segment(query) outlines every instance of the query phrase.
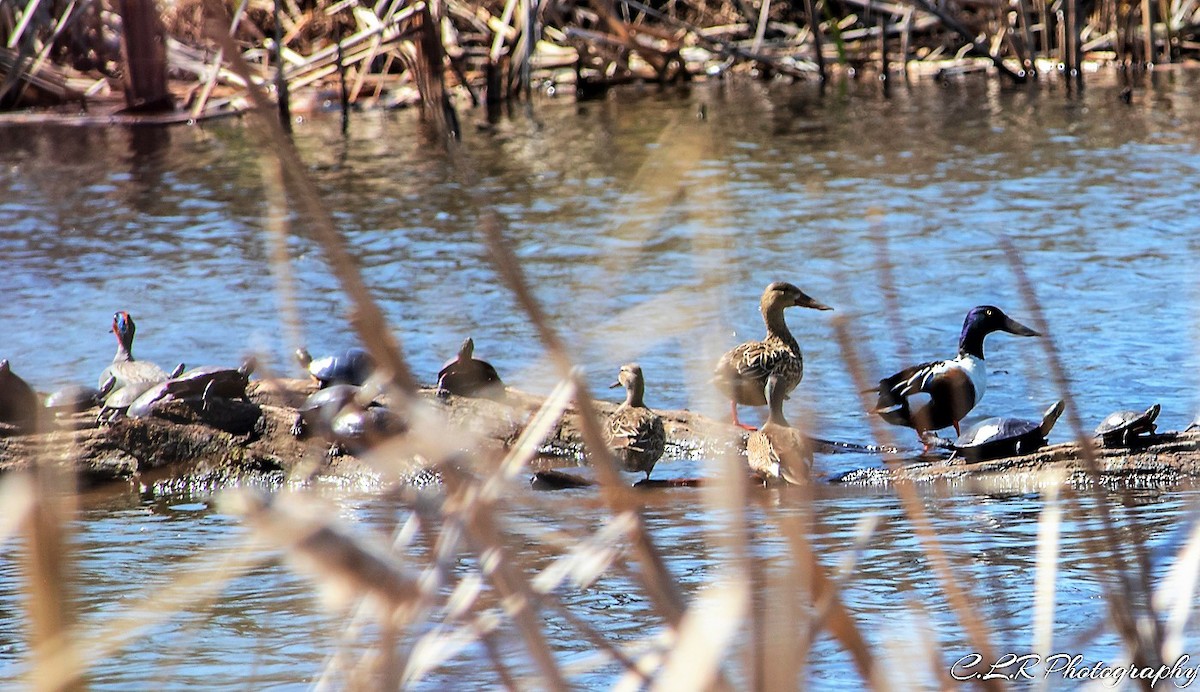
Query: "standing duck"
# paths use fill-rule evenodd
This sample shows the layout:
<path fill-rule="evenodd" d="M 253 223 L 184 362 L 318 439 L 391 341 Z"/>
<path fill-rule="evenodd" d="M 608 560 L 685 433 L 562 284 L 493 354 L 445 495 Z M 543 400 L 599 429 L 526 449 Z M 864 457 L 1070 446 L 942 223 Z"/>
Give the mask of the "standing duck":
<path fill-rule="evenodd" d="M 438 374 L 437 392 L 454 394 L 459 396 L 498 399 L 504 396 L 504 384 L 494 367 L 490 363 L 473 358 L 474 344 L 472 337 L 463 341 L 456 358 L 446 362 Z"/>
<path fill-rule="evenodd" d="M 19 434 L 28 434 L 36 431 L 40 403 L 37 395 L 26 382 L 12 371 L 8 359 L 0 360 L 0 424 L 5 424 Z"/>
<path fill-rule="evenodd" d="M 98 386 L 103 389 L 106 382 L 111 376 L 115 381 L 114 392 L 132 383 L 143 383 L 148 382 L 152 385 L 168 379 L 168 374 L 157 365 L 147 361 L 138 361 L 134 359 L 132 352 L 133 343 L 136 331 L 136 323 L 127 311 L 119 311 L 114 314 L 111 328 L 117 339 L 118 345 L 116 353 L 111 364 L 101 373 Z"/>
<path fill-rule="evenodd" d="M 610 388 L 624 386 L 626 390 L 626 399 L 608 419 L 604 432 L 609 449 L 623 464 L 624 470 L 631 472 L 644 472 L 648 480 L 654 465 L 664 453 L 665 443 L 665 431 L 661 417 L 644 404 L 644 377 L 639 364 L 631 363 L 621 366 L 617 381 Z"/>
<path fill-rule="evenodd" d="M 979 306 L 970 310 L 965 319 L 960 338 L 958 354 L 954 359 L 930 362 L 910 367 L 880 381 L 878 388 L 873 390 L 879 393 L 875 411 L 888 423 L 914 428 L 925 445 L 924 433 L 952 426 L 960 434 L 960 422 L 982 398 L 985 392 L 987 375 L 983 349 L 985 336 L 993 332 L 1002 331 L 1021 336 L 1042 336 L 1038 332 L 1015 321 L 995 306 Z"/>
<path fill-rule="evenodd" d="M 765 484 L 780 479 L 792 485 L 803 485 L 809 482 L 812 473 L 813 455 L 811 446 L 800 430 L 789 426 L 783 415 L 783 398 L 777 389 L 768 394 L 769 415 L 766 423 L 757 431 L 752 433 L 747 440 L 747 457 L 750 468 Z"/>
<path fill-rule="evenodd" d="M 815 300 L 790 283 L 776 281 L 767 286 L 760 299 L 760 308 L 767 331 L 764 340 L 742 343 L 724 354 L 716 366 L 714 380 L 719 389 L 730 398 L 733 424 L 749 430 L 755 429 L 738 421 L 737 404 L 756 406 L 766 405 L 773 391 L 780 390 L 782 400 L 799 384 L 803 375 L 802 354 L 785 321 L 784 309 L 794 306 L 823 310 L 833 309 Z"/>

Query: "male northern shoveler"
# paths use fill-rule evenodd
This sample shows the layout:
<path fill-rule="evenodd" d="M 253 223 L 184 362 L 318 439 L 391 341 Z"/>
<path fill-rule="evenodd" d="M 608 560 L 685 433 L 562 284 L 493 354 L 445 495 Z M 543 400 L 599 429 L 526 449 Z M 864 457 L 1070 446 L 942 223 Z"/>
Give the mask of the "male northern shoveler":
<path fill-rule="evenodd" d="M 768 419 L 761 429 L 751 434 L 747 440 L 747 457 L 750 468 L 765 483 L 781 480 L 794 485 L 804 485 L 810 481 L 813 462 L 813 452 L 811 446 L 800 430 L 790 427 L 783 415 L 783 398 L 777 389 L 768 393 L 769 405 Z"/>
<path fill-rule="evenodd" d="M 644 404 L 644 379 L 641 367 L 633 362 L 620 367 L 618 379 L 610 388 L 624 386 L 626 390 L 626 399 L 609 418 L 604 431 L 608 448 L 622 463 L 625 470 L 631 472 L 644 472 L 648 480 L 653 468 L 664 452 L 666 435 L 661 417 Z"/>
<path fill-rule="evenodd" d="M 738 421 L 737 405 L 763 406 L 767 404 L 772 390 L 780 390 L 784 399 L 799 384 L 803 375 L 802 354 L 785 321 L 784 309 L 794 306 L 823 310 L 833 309 L 815 300 L 790 283 L 776 281 L 765 288 L 760 300 L 760 308 L 767 331 L 766 337 L 760 341 L 751 341 L 739 345 L 724 354 L 716 366 L 714 380 L 719 389 L 730 398 L 733 424 L 751 430 L 755 429 Z"/>
<path fill-rule="evenodd" d="M 977 306 L 967 314 L 960 337 L 958 356 L 953 359 L 925 363 L 908 368 L 880 381 L 877 390 L 879 394 L 875 410 L 888 423 L 915 428 L 924 445 L 923 433 L 951 426 L 960 434 L 959 423 L 984 396 L 987 377 L 983 347 L 985 336 L 997 330 L 1021 336 L 1041 336 L 1038 332 L 1015 321 L 995 306 Z"/>

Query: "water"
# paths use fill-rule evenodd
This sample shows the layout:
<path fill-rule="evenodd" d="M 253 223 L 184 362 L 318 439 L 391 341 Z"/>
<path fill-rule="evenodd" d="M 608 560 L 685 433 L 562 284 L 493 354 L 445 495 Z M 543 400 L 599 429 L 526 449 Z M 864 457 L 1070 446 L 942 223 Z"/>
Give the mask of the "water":
<path fill-rule="evenodd" d="M 1043 303 L 1086 425 L 1115 409 L 1162 404 L 1161 428 L 1182 429 L 1196 412 L 1195 281 L 1200 115 L 1196 74 L 1168 74 L 1126 106 L 1101 78 L 1073 97 L 1050 85 L 1018 90 L 980 80 L 900 89 L 885 101 L 870 83 L 835 85 L 822 100 L 811 86 L 750 83 L 705 85 L 666 93 L 625 91 L 596 102 L 542 101 L 535 114 L 468 131 L 457 159 L 432 151 L 410 112 L 355 114 L 351 134 L 341 136 L 336 118 L 315 118 L 295 130 L 300 153 L 421 380 L 427 383 L 468 334 L 513 387 L 545 392 L 555 381 L 535 333 L 491 268 L 478 224 L 483 211 L 495 212 L 552 319 L 601 393 L 623 361 L 637 358 L 647 374 L 649 405 L 725 413 L 705 380 L 720 350 L 761 333 L 757 296 L 771 280 L 790 280 L 849 319 L 875 378 L 922 360 L 954 356 L 961 319 L 973 304 L 996 304 L 1026 324 L 1031 320 L 997 238 L 1011 237 Z M 112 356 L 111 313 L 126 308 L 138 319 L 137 356 L 164 364 L 236 363 L 250 350 L 265 354 L 273 369 L 297 375 L 274 278 L 267 267 L 271 184 L 258 136 L 237 121 L 166 130 L 0 127 L 0 221 L 2 356 L 40 390 L 94 379 Z M 94 680 L 100 688 L 203 685 L 298 686 L 316 678 L 344 620 L 323 610 L 305 579 L 270 561 L 227 587 L 216 600 L 153 627 L 146 639 L 96 663 Z M 221 548 L 243 535 L 235 520 L 211 507 L 207 497 L 146 491 L 88 501 L 79 524 L 81 609 L 89 626 L 100 627 L 168 580 L 180 557 Z M 884 520 L 849 584 L 846 599 L 883 655 L 903 663 L 918 602 L 950 660 L 965 647 L 895 497 L 885 491 L 829 488 L 815 500 L 818 545 L 828 565 L 841 558 L 861 517 L 878 513 Z M 927 490 L 926 504 L 956 566 L 973 576 L 977 605 L 1004 646 L 1028 651 L 1039 495 L 991 496 L 964 487 Z M 824 437 L 867 442 L 871 436 L 827 313 L 796 309 L 788 319 L 805 352 L 806 374 L 788 409 Z M 303 340 L 317 353 L 351 345 L 347 305 L 302 214 L 291 214 L 289 246 Z M 705 542 L 712 521 L 695 491 L 677 489 L 651 501 L 647 516 L 672 571 L 693 596 L 719 572 L 720 552 Z M 988 338 L 989 390 L 974 414 L 1036 416 L 1057 397 L 1038 341 L 999 334 Z M 1065 517 L 1056 642 L 1064 646 L 1105 616 L 1097 558 L 1085 548 L 1080 517 Z M 652 632 L 659 620 L 625 577 L 614 576 L 563 598 L 614 642 L 632 642 Z M 1152 552 L 1177 550 L 1176 531 L 1196 492 L 1185 486 L 1115 510 L 1127 531 Z M 5 556 L 0 576 L 0 679 L 18 674 L 23 645 L 18 566 Z M 785 547 L 768 517 L 797 510 L 795 498 L 771 491 L 751 505 L 750 516 L 763 536 L 755 551 L 774 570 Z M 386 529 L 401 511 L 376 498 L 334 492 L 330 499 L 352 523 Z M 814 685 L 854 675 L 851 661 L 830 639 L 818 640 L 809 673 Z M 470 648 L 435 677 L 439 685 L 492 681 L 482 650 Z M 876 263 L 880 236 L 891 249 L 899 314 L 889 314 Z M 551 619 L 552 644 L 566 661 L 591 649 L 568 625 Z M 818 472 L 828 476 L 879 462 L 872 456 L 841 454 L 818 457 Z M 586 523 L 606 516 L 581 491 L 554 498 Z M 1115 661 L 1117 640 L 1108 633 L 1077 643 L 1078 651 Z M 700 461 L 663 461 L 655 475 L 703 474 Z M 552 503 L 530 522 L 552 526 L 577 518 Z M 601 669 L 582 682 L 611 682 L 614 669 Z M 546 550 L 530 545 L 530 562 L 544 565 Z M 1071 437 L 1062 423 L 1050 441 Z"/>

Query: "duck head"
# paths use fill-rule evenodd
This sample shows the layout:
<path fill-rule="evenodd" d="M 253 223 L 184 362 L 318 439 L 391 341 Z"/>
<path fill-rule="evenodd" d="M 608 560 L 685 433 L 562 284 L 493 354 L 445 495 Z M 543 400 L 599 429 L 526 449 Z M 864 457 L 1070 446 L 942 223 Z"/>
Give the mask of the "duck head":
<path fill-rule="evenodd" d="M 817 301 L 791 283 L 780 281 L 776 281 L 766 287 L 760 301 L 760 307 L 764 314 L 771 310 L 795 306 L 821 310 L 832 310 L 832 308 Z"/>
<path fill-rule="evenodd" d="M 136 330 L 135 322 L 129 313 L 125 311 L 118 311 L 113 315 L 112 331 L 116 336 L 119 342 L 127 351 L 131 349 Z"/>
<path fill-rule="evenodd" d="M 637 405 L 643 405 L 644 389 L 644 379 L 642 370 L 637 363 L 629 363 L 621 366 L 618 376 L 618 381 L 610 385 L 610 389 L 624 386 L 627 393 L 626 403 L 632 406 Z"/>
<path fill-rule="evenodd" d="M 996 306 L 976 306 L 970 310 L 965 319 L 960 339 L 959 350 L 960 354 L 968 354 L 982 359 L 984 357 L 983 346 L 984 337 L 993 332 L 1002 331 L 1020 336 L 1042 336 L 1038 332 L 1012 319 Z"/>

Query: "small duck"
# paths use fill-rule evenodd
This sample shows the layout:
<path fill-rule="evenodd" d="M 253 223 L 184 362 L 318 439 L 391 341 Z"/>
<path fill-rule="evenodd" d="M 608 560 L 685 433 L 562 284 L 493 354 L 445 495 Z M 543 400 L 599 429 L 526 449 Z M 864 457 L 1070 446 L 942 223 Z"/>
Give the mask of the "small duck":
<path fill-rule="evenodd" d="M 815 300 L 790 283 L 777 281 L 767 286 L 760 299 L 760 308 L 767 331 L 764 340 L 742 343 L 725 353 L 716 366 L 713 382 L 730 398 L 733 424 L 748 430 L 756 429 L 738 421 L 737 404 L 756 406 L 766 405 L 773 390 L 780 390 L 782 398 L 786 398 L 802 379 L 803 373 L 802 354 L 785 321 L 784 309 L 794 306 L 823 310 L 833 309 Z"/>
<path fill-rule="evenodd" d="M 808 441 L 799 429 L 790 427 L 783 414 L 783 396 L 776 389 L 768 393 L 769 409 L 767 422 L 757 431 L 752 433 L 747 440 L 747 457 L 750 468 L 765 485 L 779 479 L 793 485 L 803 485 L 810 482 L 813 463 L 813 451 Z"/>
<path fill-rule="evenodd" d="M 504 394 L 504 384 L 494 367 L 488 362 L 473 358 L 474 344 L 472 337 L 463 341 L 456 358 L 446 362 L 438 373 L 437 390 L 438 394 L 448 393 L 466 397 L 476 397 L 494 399 L 502 398 Z"/>
<path fill-rule="evenodd" d="M 146 361 L 136 361 L 132 353 L 133 342 L 136 332 L 136 323 L 127 311 L 119 311 L 114 314 L 111 330 L 117 338 L 118 345 L 116 353 L 111 364 L 101 373 L 98 386 L 103 389 L 107 380 L 111 378 L 116 381 L 111 388 L 114 392 L 132 383 L 147 383 L 155 384 L 169 379 L 169 375 L 156 364 Z M 182 372 L 182 363 L 176 371 Z"/>
<path fill-rule="evenodd" d="M 0 361 L 0 424 L 5 424 L 18 434 L 28 434 L 36 432 L 40 407 L 39 398 L 32 388 L 23 379 L 13 372 L 7 358 Z"/>
<path fill-rule="evenodd" d="M 951 426 L 961 435 L 960 422 L 983 397 L 986 388 L 987 374 L 984 359 L 984 339 L 991 332 L 1002 331 L 1021 336 L 1042 336 L 1038 332 L 1013 320 L 997 307 L 984 305 L 971 309 L 965 319 L 960 337 L 958 355 L 953 359 L 925 363 L 907 368 L 880 381 L 876 390 L 879 394 L 875 410 L 887 423 L 915 428 L 927 452 L 929 447 L 925 440 L 925 433 Z"/>
<path fill-rule="evenodd" d="M 648 480 L 652 470 L 664 452 L 666 435 L 661 417 L 644 404 L 644 391 L 645 385 L 642 370 L 637 363 L 621 365 L 617 381 L 610 388 L 624 386 L 626 390 L 626 399 L 608 419 L 604 432 L 609 449 L 623 464 L 625 470 L 629 472 L 644 472 Z"/>

